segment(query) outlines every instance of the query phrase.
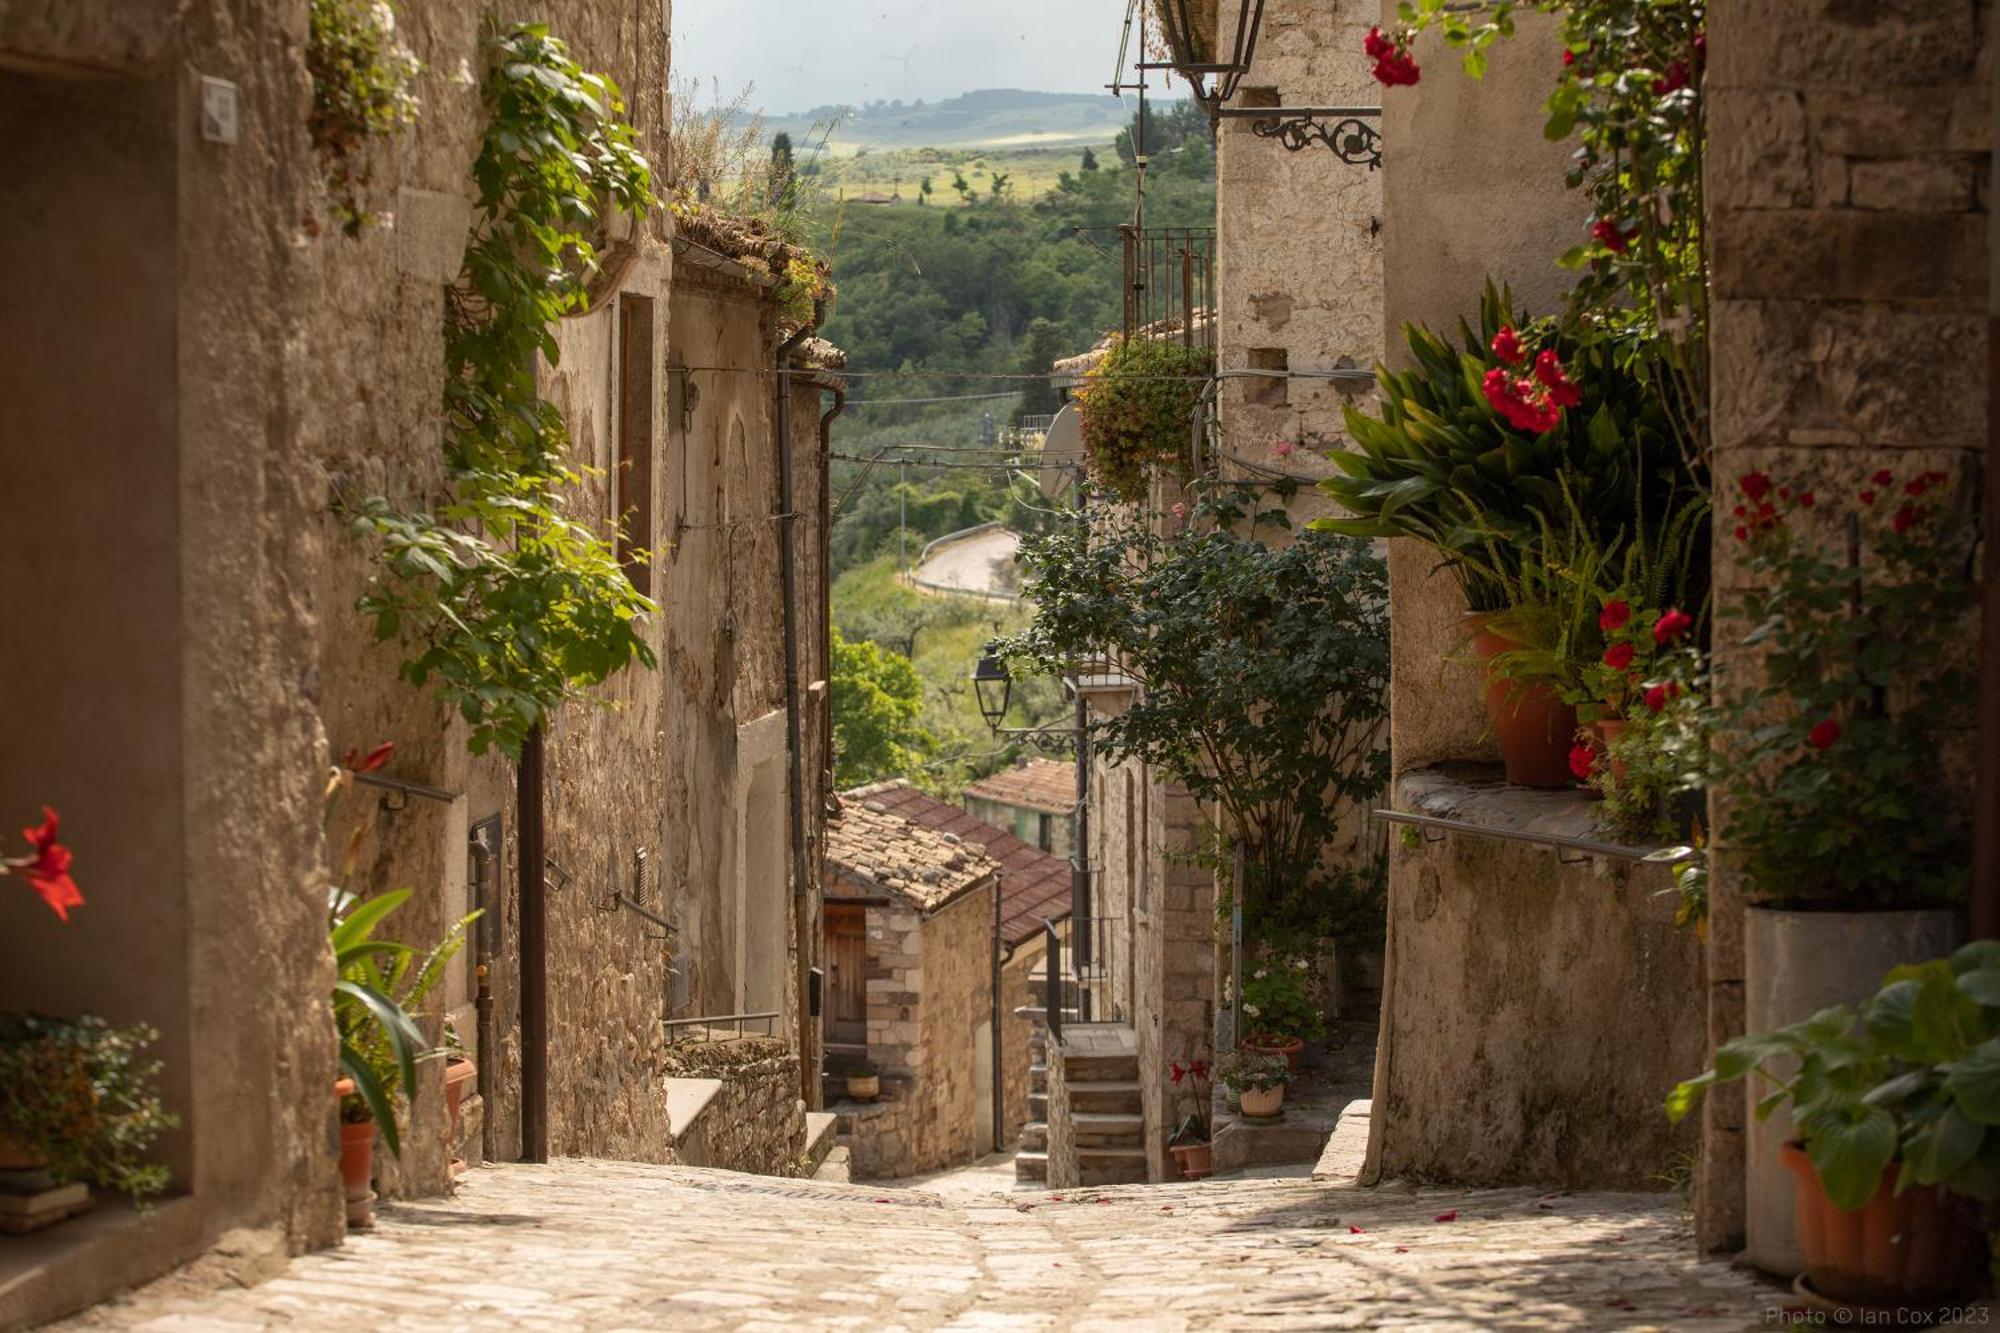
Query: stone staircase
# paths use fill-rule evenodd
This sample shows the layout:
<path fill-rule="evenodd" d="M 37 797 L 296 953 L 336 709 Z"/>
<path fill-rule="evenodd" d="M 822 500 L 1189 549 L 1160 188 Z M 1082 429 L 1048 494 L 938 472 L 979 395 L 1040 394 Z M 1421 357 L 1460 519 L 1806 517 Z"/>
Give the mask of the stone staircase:
<path fill-rule="evenodd" d="M 1070 1040 L 1063 1054 L 1063 1078 L 1067 1089 L 1080 1183 L 1085 1186 L 1146 1182 L 1149 1178 L 1137 1054 L 1132 1046 L 1130 1029 L 1106 1027 L 1109 1040 Z M 1077 1037 L 1097 1038 L 1097 1030 L 1075 1030 Z"/>
<path fill-rule="evenodd" d="M 1028 1105 L 1028 1119 L 1023 1126 L 1015 1158 L 1015 1175 L 1018 1182 L 1046 1182 L 1048 1171 L 1047 1148 L 1048 1081 L 1046 1028 L 1038 1024 L 1031 1031 L 1029 1042 L 1030 1059 Z"/>

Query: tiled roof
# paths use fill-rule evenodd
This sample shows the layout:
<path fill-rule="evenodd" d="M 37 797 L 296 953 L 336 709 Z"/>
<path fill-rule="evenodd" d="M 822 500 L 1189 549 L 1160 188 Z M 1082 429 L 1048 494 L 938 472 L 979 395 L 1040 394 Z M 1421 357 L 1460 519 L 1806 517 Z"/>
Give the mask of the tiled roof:
<path fill-rule="evenodd" d="M 1008 945 L 1017 945 L 1034 936 L 1046 920 L 1062 920 L 1071 913 L 1071 881 L 1068 863 L 956 807 L 936 799 L 904 782 L 894 781 L 861 788 L 847 794 L 850 810 L 856 801 L 875 806 L 929 828 L 958 837 L 965 843 L 979 844 L 1000 869 L 1001 937 Z"/>
<path fill-rule="evenodd" d="M 1048 760 L 1030 759 L 972 784 L 965 789 L 967 796 L 1054 814 L 1073 815 L 1076 803 L 1076 783 L 1075 768 L 1072 764 Z"/>
<path fill-rule="evenodd" d="M 889 810 L 882 802 L 869 798 L 864 791 L 845 798 L 841 815 L 828 823 L 828 897 L 878 897 L 884 893 L 893 894 L 925 912 L 934 911 L 988 881 L 1000 867 L 978 845 L 954 834 L 930 828 Z"/>

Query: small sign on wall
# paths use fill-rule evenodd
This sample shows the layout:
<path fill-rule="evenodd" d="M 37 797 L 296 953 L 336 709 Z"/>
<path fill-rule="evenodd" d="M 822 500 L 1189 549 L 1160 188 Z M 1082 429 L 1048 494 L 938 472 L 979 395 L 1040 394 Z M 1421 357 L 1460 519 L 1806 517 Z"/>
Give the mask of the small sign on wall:
<path fill-rule="evenodd" d="M 202 138 L 206 141 L 228 145 L 237 144 L 239 137 L 239 112 L 240 94 L 237 85 L 226 80 L 203 75 L 200 82 L 200 117 Z"/>

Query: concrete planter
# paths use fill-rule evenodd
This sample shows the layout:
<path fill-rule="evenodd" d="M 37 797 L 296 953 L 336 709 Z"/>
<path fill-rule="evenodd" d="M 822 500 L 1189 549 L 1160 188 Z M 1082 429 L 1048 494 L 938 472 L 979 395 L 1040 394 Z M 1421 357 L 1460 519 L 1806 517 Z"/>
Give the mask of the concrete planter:
<path fill-rule="evenodd" d="M 1858 1004 L 1876 991 L 1886 973 L 1899 964 L 1946 956 L 1964 939 L 1960 913 L 1950 910 L 1847 912 L 1807 912 L 1751 907 L 1745 913 L 1745 1031 L 1763 1031 L 1805 1020 L 1826 1007 Z M 1788 1109 L 1781 1107 L 1766 1120 L 1757 1120 L 1753 1107 L 1769 1089 L 1753 1078 L 1746 1088 L 1746 1229 L 1748 1258 L 1765 1271 L 1790 1278 L 1805 1267 L 1795 1219 L 1796 1182 L 1783 1161 L 1783 1146 L 1795 1136 Z"/>
<path fill-rule="evenodd" d="M 1242 1116 L 1263 1119 L 1273 1119 L 1280 1114 L 1284 1099 L 1285 1085 L 1279 1084 L 1269 1088 L 1244 1088 L 1239 1096 Z"/>

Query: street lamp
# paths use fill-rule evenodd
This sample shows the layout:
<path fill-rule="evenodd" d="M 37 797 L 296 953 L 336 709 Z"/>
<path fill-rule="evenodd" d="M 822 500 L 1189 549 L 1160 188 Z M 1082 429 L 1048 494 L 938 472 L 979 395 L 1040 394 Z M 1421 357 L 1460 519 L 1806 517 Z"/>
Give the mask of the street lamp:
<path fill-rule="evenodd" d="M 1005 660 L 997 653 L 998 643 L 989 642 L 971 677 L 982 715 L 989 727 L 998 731 L 1010 704 L 1012 677 Z"/>
<path fill-rule="evenodd" d="M 1212 115 L 1235 94 L 1240 81 L 1251 68 L 1266 0 L 1238 0 L 1239 14 L 1235 27 L 1233 46 L 1226 59 L 1220 59 L 1212 26 L 1220 19 L 1219 10 L 1229 0 L 1158 0 L 1156 8 L 1164 27 L 1167 44 L 1173 58 L 1168 67 L 1188 81 L 1195 100 Z M 1216 80 L 1212 90 L 1204 87 L 1204 79 L 1211 76 Z"/>

